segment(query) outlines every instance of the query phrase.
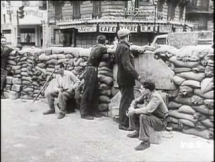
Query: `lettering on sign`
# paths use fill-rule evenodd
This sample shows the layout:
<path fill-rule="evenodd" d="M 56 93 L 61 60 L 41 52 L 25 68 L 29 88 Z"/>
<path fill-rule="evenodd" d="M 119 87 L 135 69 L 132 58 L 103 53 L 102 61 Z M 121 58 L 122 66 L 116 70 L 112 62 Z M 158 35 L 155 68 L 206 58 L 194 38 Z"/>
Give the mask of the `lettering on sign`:
<path fill-rule="evenodd" d="M 26 10 L 25 13 L 26 17 L 28 15 L 32 15 L 38 17 L 43 18 L 43 13 L 37 11 L 31 10 Z"/>
<path fill-rule="evenodd" d="M 143 25 L 145 26 L 140 26 L 140 31 L 143 32 L 153 32 L 154 30 L 154 26 L 150 25 Z"/>
<path fill-rule="evenodd" d="M 81 32 L 83 33 L 84 32 L 96 32 L 97 30 L 96 24 L 95 26 L 82 26 L 78 27 L 78 32 L 82 33 Z"/>
<path fill-rule="evenodd" d="M 126 29 L 130 30 L 131 33 L 137 33 L 138 25 L 120 25 L 119 28 L 122 29 Z"/>
<path fill-rule="evenodd" d="M 99 25 L 99 32 L 104 33 L 116 33 L 117 27 L 117 25 L 111 25 L 105 24 L 107 25 Z"/>
<path fill-rule="evenodd" d="M 165 26 L 161 25 L 163 26 L 159 26 L 159 32 L 165 32 L 163 33 L 170 32 L 172 31 L 172 27 L 169 25 L 163 25 Z"/>

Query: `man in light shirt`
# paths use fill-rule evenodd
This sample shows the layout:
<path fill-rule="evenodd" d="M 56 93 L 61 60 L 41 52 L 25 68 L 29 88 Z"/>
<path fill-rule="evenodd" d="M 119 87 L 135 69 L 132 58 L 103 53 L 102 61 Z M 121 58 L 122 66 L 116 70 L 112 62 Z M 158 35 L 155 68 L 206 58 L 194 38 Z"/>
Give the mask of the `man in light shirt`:
<path fill-rule="evenodd" d="M 135 130 L 135 132 L 131 134 L 128 134 L 128 137 L 133 138 L 138 138 L 142 141 L 141 144 L 136 147 L 135 146 L 135 151 L 144 150 L 150 147 L 150 141 L 149 143 L 150 136 L 149 127 L 153 127 L 155 131 L 161 131 L 165 129 L 166 123 L 166 118 L 168 114 L 168 109 L 163 99 L 159 93 L 155 90 L 155 84 L 151 81 L 147 81 L 140 84 L 142 84 L 142 95 L 138 98 L 132 101 L 128 114 L 129 120 L 129 127 L 131 130 Z M 139 108 L 137 108 L 138 103 L 139 104 L 143 104 L 144 102 L 144 105 Z"/>
<path fill-rule="evenodd" d="M 54 87 L 54 91 L 52 91 L 46 94 L 46 97 L 48 101 L 49 107 L 50 109 L 42 114 L 46 115 L 55 113 L 54 100 L 54 98 L 58 97 L 59 102 L 57 104 L 60 111 L 58 118 L 59 119 L 61 119 L 65 117 L 66 112 L 67 104 L 69 100 L 74 100 L 75 92 L 75 88 L 77 88 L 80 82 L 80 80 L 71 72 L 64 69 L 64 65 L 61 63 L 60 62 L 55 68 L 58 75 L 56 77 L 56 83 Z M 72 106 L 74 106 L 73 104 Z M 74 107 L 73 108 L 74 110 Z"/>

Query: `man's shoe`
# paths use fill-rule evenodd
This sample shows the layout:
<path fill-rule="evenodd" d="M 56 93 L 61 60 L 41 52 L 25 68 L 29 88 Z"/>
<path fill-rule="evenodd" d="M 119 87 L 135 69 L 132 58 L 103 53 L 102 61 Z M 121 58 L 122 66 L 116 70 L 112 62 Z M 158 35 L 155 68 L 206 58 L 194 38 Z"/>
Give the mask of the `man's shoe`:
<path fill-rule="evenodd" d="M 59 119 L 61 119 L 65 117 L 65 114 L 61 113 L 59 113 L 58 118 Z"/>
<path fill-rule="evenodd" d="M 45 112 L 44 111 L 43 115 L 55 114 L 55 110 L 49 110 Z"/>
<path fill-rule="evenodd" d="M 150 142 L 141 142 L 136 148 L 135 146 L 135 150 L 138 151 L 142 151 L 150 147 Z"/>
<path fill-rule="evenodd" d="M 94 117 L 90 116 L 81 116 L 82 119 L 90 120 L 94 120 Z"/>
<path fill-rule="evenodd" d="M 139 137 L 139 133 L 140 132 L 136 131 L 134 133 L 126 135 L 128 136 L 126 137 L 133 138 L 138 138 Z"/>
<path fill-rule="evenodd" d="M 123 130 L 128 131 L 128 127 L 122 126 L 124 125 L 119 125 L 119 129 Z"/>

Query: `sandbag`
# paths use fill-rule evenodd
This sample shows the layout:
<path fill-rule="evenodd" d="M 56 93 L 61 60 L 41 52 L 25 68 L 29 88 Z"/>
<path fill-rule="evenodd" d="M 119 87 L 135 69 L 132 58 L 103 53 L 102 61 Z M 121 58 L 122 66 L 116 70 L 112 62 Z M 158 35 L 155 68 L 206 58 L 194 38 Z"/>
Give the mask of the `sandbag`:
<path fill-rule="evenodd" d="M 180 103 L 184 105 L 189 105 L 190 106 L 195 105 L 199 105 L 203 104 L 204 101 L 201 97 L 197 96 L 193 95 L 195 96 L 189 97 L 184 97 L 178 96 L 172 100 L 175 102 Z"/>
<path fill-rule="evenodd" d="M 64 52 L 64 47 L 52 47 L 52 54 L 63 54 Z"/>
<path fill-rule="evenodd" d="M 79 65 L 83 67 L 86 67 L 87 66 L 87 62 L 80 62 L 80 64 Z"/>
<path fill-rule="evenodd" d="M 113 82 L 113 78 L 101 75 L 98 75 L 98 78 L 101 83 L 104 83 L 110 86 L 112 86 Z"/>
<path fill-rule="evenodd" d="M 167 125 L 173 128 L 173 130 L 181 130 L 183 127 L 183 125 L 178 124 L 174 123 L 170 123 Z"/>
<path fill-rule="evenodd" d="M 195 118 L 199 121 L 200 121 L 204 120 L 208 118 L 208 116 L 199 112 L 196 112 L 194 115 Z"/>
<path fill-rule="evenodd" d="M 27 68 L 23 68 L 22 67 L 21 72 L 28 72 L 29 70 L 28 71 L 29 66 L 28 68 L 26 67 Z"/>
<path fill-rule="evenodd" d="M 175 56 L 179 55 L 178 54 L 179 49 L 178 51 L 178 49 L 172 46 L 168 45 L 162 45 L 162 46 L 158 48 L 155 50 L 154 49 L 154 53 L 166 53 L 167 52 Z"/>
<path fill-rule="evenodd" d="M 180 86 L 179 89 L 179 95 L 183 97 L 191 97 L 193 93 L 193 88 L 192 88 L 188 86 Z"/>
<path fill-rule="evenodd" d="M 193 115 L 196 111 L 190 106 L 186 105 L 182 105 L 178 110 L 178 112 L 189 114 Z"/>
<path fill-rule="evenodd" d="M 7 92 L 11 91 L 12 87 L 12 85 L 6 85 L 4 89 L 5 92 Z"/>
<path fill-rule="evenodd" d="M 202 122 L 197 122 L 195 126 L 196 129 L 200 131 L 206 130 L 208 128 L 201 123 Z"/>
<path fill-rule="evenodd" d="M 201 83 L 201 89 L 202 93 L 204 93 L 208 92 L 214 88 L 214 84 L 213 81 L 214 83 L 214 78 L 205 78 Z"/>
<path fill-rule="evenodd" d="M 195 128 L 193 127 L 195 127 L 195 123 L 192 122 L 192 121 L 185 119 L 179 119 L 179 122 L 183 124 L 184 125 L 191 127 Z"/>
<path fill-rule="evenodd" d="M 42 72 L 42 73 L 46 74 L 46 70 L 41 68 L 37 66 L 34 68 L 36 69 Z"/>
<path fill-rule="evenodd" d="M 102 70 L 100 70 L 99 72 L 98 70 L 98 75 L 102 75 L 113 78 L 113 73 L 111 72 L 106 71 Z"/>
<path fill-rule="evenodd" d="M 174 83 L 177 85 L 181 85 L 185 80 L 185 79 L 176 75 L 174 77 L 173 75 L 173 79 L 172 77 Z"/>
<path fill-rule="evenodd" d="M 201 86 L 199 81 L 191 80 L 185 80 L 184 83 L 183 81 L 181 85 L 184 86 L 189 86 L 193 88 L 200 88 Z"/>
<path fill-rule="evenodd" d="M 15 67 L 16 63 L 16 62 L 12 60 L 8 60 L 7 62 L 9 63 L 7 64 L 14 65 Z"/>
<path fill-rule="evenodd" d="M 63 59 L 65 59 L 65 55 L 62 55 L 58 54 L 57 57 L 58 60 Z"/>
<path fill-rule="evenodd" d="M 17 54 L 16 50 L 14 50 L 10 52 L 12 53 L 8 54 L 11 56 L 15 56 Z"/>
<path fill-rule="evenodd" d="M 48 61 L 47 60 L 46 64 L 52 64 L 57 65 L 58 61 L 56 59 L 52 59 Z"/>
<path fill-rule="evenodd" d="M 6 84 L 12 84 L 13 78 L 14 77 L 8 76 L 6 76 Z"/>
<path fill-rule="evenodd" d="M 8 98 L 14 100 L 19 98 L 20 97 L 20 93 L 12 91 L 10 91 L 8 95 L 10 97 Z"/>
<path fill-rule="evenodd" d="M 196 135 L 197 136 L 207 139 L 212 139 L 213 137 L 213 135 L 210 131 L 206 130 L 200 131 L 194 128 L 189 128 L 191 129 L 182 129 L 182 132 L 186 134 Z"/>
<path fill-rule="evenodd" d="M 214 91 L 212 90 L 203 94 L 201 90 L 202 89 L 194 89 L 194 94 L 206 99 L 213 99 L 214 97 Z"/>
<path fill-rule="evenodd" d="M 171 101 L 169 102 L 167 107 L 170 109 L 177 109 L 181 106 L 183 105 L 180 103 L 175 102 Z"/>
<path fill-rule="evenodd" d="M 177 59 L 177 56 L 173 56 L 168 60 L 171 62 L 176 66 L 181 67 L 185 67 L 192 68 L 199 64 L 199 61 L 191 62 L 184 62 Z"/>
<path fill-rule="evenodd" d="M 172 117 L 168 116 L 167 118 L 167 122 L 170 123 L 174 123 L 178 124 L 179 123 L 179 119 Z"/>
<path fill-rule="evenodd" d="M 176 110 L 171 110 L 173 111 L 169 111 L 169 116 L 174 117 L 180 119 L 186 119 L 192 121 L 194 123 L 198 122 L 197 121 L 197 119 L 195 119 L 193 115 L 182 113 L 181 113 Z"/>
<path fill-rule="evenodd" d="M 200 105 L 198 106 L 192 106 L 192 107 L 194 110 L 206 115 L 213 115 L 214 114 L 214 110 L 213 109 L 209 109 L 204 105 Z"/>
<path fill-rule="evenodd" d="M 194 67 L 193 66 L 192 71 L 193 71 L 197 73 L 201 72 L 205 72 L 205 67 L 201 65 L 198 65 Z"/>
<path fill-rule="evenodd" d="M 17 65 L 12 67 L 14 68 L 12 69 L 17 70 L 21 70 L 21 65 Z"/>
<path fill-rule="evenodd" d="M 26 72 L 21 72 L 21 75 L 24 76 L 28 76 L 28 73 Z"/>
<path fill-rule="evenodd" d="M 214 105 L 214 100 L 212 99 L 206 99 L 205 98 L 204 103 L 208 108 L 213 109 Z"/>
<path fill-rule="evenodd" d="M 22 85 L 30 85 L 32 83 L 30 81 L 24 80 L 22 81 Z"/>
<path fill-rule="evenodd" d="M 47 55 L 51 55 L 52 53 L 52 48 L 50 47 L 48 48 L 46 48 L 44 52 L 46 52 L 43 54 Z"/>
<path fill-rule="evenodd" d="M 214 117 L 215 116 L 211 115 L 210 114 L 209 119 L 211 122 L 214 122 Z"/>
<path fill-rule="evenodd" d="M 100 93 L 99 94 L 107 96 L 111 96 L 111 90 L 102 90 L 98 92 Z"/>
<path fill-rule="evenodd" d="M 29 87 L 24 89 L 21 91 L 26 92 L 33 92 L 33 88 L 32 88 Z"/>
<path fill-rule="evenodd" d="M 45 55 L 46 54 L 42 54 L 37 58 L 41 61 L 46 61 L 50 60 L 50 57 Z"/>
<path fill-rule="evenodd" d="M 100 96 L 99 97 L 100 103 L 109 103 L 110 102 L 110 98 L 108 96 L 102 95 Z"/>
<path fill-rule="evenodd" d="M 212 122 L 208 119 L 204 119 L 206 120 L 201 121 L 202 124 L 208 128 L 213 128 L 214 126 L 213 122 Z"/>
<path fill-rule="evenodd" d="M 41 68 L 45 68 L 46 66 L 46 64 L 44 63 L 38 63 L 37 66 Z"/>
<path fill-rule="evenodd" d="M 190 80 L 202 81 L 205 77 L 205 73 L 201 73 L 189 72 L 183 72 L 176 75 L 185 79 Z"/>
<path fill-rule="evenodd" d="M 91 48 L 87 49 L 80 49 L 79 52 L 79 56 L 82 57 L 89 57 L 91 50 Z"/>
<path fill-rule="evenodd" d="M 83 48 L 79 48 L 75 47 L 77 48 L 70 47 L 66 47 L 65 49 L 64 47 L 64 53 L 68 53 L 72 55 L 74 57 L 79 57 L 79 53 L 80 49 L 81 49 Z"/>
<path fill-rule="evenodd" d="M 191 70 L 193 69 L 189 68 L 177 67 L 179 68 L 175 68 L 172 70 L 176 73 L 186 72 L 193 71 Z"/>
<path fill-rule="evenodd" d="M 27 76 L 26 77 L 24 76 L 23 75 L 22 80 L 26 80 L 32 82 L 32 78 Z"/>
<path fill-rule="evenodd" d="M 100 104 L 99 103 L 98 110 L 102 112 L 105 111 L 109 111 L 108 104 L 104 103 Z"/>
<path fill-rule="evenodd" d="M 214 75 L 214 68 L 210 66 L 206 66 L 205 69 L 204 74 L 205 72 L 206 77 L 213 77 Z"/>

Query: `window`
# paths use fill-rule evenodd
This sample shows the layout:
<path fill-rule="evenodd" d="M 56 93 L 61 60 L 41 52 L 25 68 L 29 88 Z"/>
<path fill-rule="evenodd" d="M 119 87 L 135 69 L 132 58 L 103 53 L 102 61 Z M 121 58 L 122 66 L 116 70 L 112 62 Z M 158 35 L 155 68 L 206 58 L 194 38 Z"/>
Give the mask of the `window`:
<path fill-rule="evenodd" d="M 39 11 L 40 10 L 47 10 L 47 2 L 45 1 L 40 1 Z"/>
<path fill-rule="evenodd" d="M 7 40 L 7 42 L 11 42 L 11 30 L 2 30 L 2 33 Z"/>
<path fill-rule="evenodd" d="M 129 0 L 127 1 L 126 2 L 126 8 L 129 9 L 138 8 L 139 6 L 139 0 Z M 141 0 L 141 2 L 145 2 L 148 0 Z"/>
<path fill-rule="evenodd" d="M 207 30 L 207 20 L 203 18 L 199 18 L 198 23 L 198 30 Z"/>
<path fill-rule="evenodd" d="M 81 18 L 80 9 L 80 1 L 74 1 L 73 4 L 73 19 L 80 19 Z"/>
<path fill-rule="evenodd" d="M 55 5 L 55 19 L 58 20 L 62 19 L 62 7 L 61 3 L 57 2 L 59 1 L 54 1 L 56 2 Z"/>
<path fill-rule="evenodd" d="M 93 1 L 93 12 L 92 17 L 94 18 L 99 17 L 100 19 L 101 15 L 101 1 Z"/>
<path fill-rule="evenodd" d="M 3 16 L 4 23 L 6 23 L 6 15 L 4 13 Z"/>

